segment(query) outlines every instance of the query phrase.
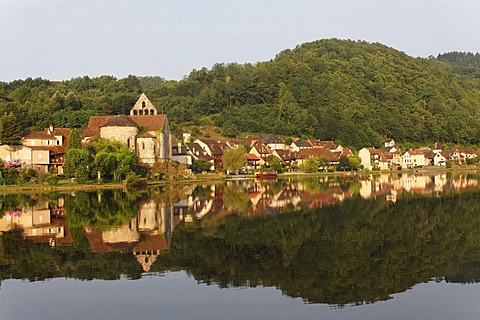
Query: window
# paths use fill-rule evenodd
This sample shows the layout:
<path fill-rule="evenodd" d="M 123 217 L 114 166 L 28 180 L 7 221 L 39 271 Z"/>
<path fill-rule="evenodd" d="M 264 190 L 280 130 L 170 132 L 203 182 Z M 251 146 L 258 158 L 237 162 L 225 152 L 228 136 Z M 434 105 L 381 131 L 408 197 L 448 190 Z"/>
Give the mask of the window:
<path fill-rule="evenodd" d="M 145 108 L 146 106 L 146 105 L 145 101 L 142 101 L 142 108 Z"/>
<path fill-rule="evenodd" d="M 143 115 L 143 110 L 139 110 L 139 115 Z"/>
<path fill-rule="evenodd" d="M 136 110 L 133 111 L 134 115 L 138 115 L 138 111 Z"/>
<path fill-rule="evenodd" d="M 150 111 L 150 115 L 154 115 L 154 109 L 151 109 Z"/>
<path fill-rule="evenodd" d="M 146 143 L 142 142 L 142 149 L 145 150 L 145 144 Z"/>
<path fill-rule="evenodd" d="M 131 143 L 131 139 L 129 137 L 127 140 L 127 148 L 130 148 Z"/>

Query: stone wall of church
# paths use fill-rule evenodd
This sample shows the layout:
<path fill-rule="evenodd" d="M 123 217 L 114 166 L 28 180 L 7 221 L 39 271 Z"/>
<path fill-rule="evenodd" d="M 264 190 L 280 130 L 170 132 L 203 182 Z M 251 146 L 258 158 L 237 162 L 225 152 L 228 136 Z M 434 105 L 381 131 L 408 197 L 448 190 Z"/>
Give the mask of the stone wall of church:
<path fill-rule="evenodd" d="M 136 147 L 135 138 L 138 133 L 138 129 L 135 127 L 117 127 L 111 126 L 113 127 L 104 127 L 100 128 L 100 137 L 103 138 L 118 141 L 123 144 L 132 151 L 135 151 Z"/>
<path fill-rule="evenodd" d="M 156 160 L 156 140 L 158 140 L 154 138 L 141 137 L 137 138 L 137 154 L 141 162 L 150 164 L 154 164 Z"/>

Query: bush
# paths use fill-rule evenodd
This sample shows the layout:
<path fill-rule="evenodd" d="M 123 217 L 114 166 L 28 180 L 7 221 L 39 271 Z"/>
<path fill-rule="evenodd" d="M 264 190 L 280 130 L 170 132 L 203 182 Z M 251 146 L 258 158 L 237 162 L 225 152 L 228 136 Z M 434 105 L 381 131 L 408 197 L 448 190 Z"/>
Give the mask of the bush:
<path fill-rule="evenodd" d="M 60 181 L 60 179 L 58 175 L 49 175 L 48 177 L 47 175 L 46 182 L 50 185 L 58 185 L 59 181 Z"/>
<path fill-rule="evenodd" d="M 124 185 L 128 188 L 139 188 L 146 187 L 147 185 L 147 179 L 143 178 L 140 176 L 132 172 L 128 174 L 127 175 L 124 181 Z"/>

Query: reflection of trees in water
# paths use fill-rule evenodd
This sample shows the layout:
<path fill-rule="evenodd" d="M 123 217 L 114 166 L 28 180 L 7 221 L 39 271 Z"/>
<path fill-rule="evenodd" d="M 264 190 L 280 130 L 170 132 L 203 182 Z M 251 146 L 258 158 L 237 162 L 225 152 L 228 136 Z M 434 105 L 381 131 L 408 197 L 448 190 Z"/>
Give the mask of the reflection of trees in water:
<path fill-rule="evenodd" d="M 238 185 L 235 184 L 225 185 L 223 192 L 223 202 L 226 208 L 233 211 L 240 213 L 247 213 L 249 208 L 251 204 L 249 199 L 248 194 L 245 189 Z"/>
<path fill-rule="evenodd" d="M 335 304 L 352 304 L 388 299 L 392 293 L 404 291 L 417 283 L 428 281 L 432 278 L 454 280 L 459 280 L 463 283 L 480 281 L 480 270 L 477 252 L 480 244 L 479 193 L 455 194 L 443 199 L 423 197 L 410 197 L 391 206 L 384 201 L 364 200 L 356 197 L 339 206 L 281 215 L 254 217 L 230 216 L 214 227 L 189 227 L 176 229 L 170 254 L 183 264 L 198 280 L 217 283 L 223 287 L 261 284 L 280 288 L 289 296 L 303 298 L 308 301 Z"/>
<path fill-rule="evenodd" d="M 437 198 L 409 194 L 399 199 L 394 205 L 381 200 L 364 200 L 357 196 L 336 206 L 276 215 L 248 217 L 241 215 L 228 216 L 206 224 L 201 220 L 175 227 L 170 253 L 162 252 L 162 257 L 151 266 L 150 271 L 158 271 L 186 269 L 200 281 L 219 283 L 220 287 L 262 285 L 278 287 L 286 294 L 293 297 L 301 297 L 307 301 L 335 304 L 361 303 L 388 299 L 392 293 L 401 292 L 416 284 L 433 278 L 464 283 L 480 281 L 480 263 L 477 253 L 480 246 L 479 192 L 468 192 Z M 117 279 L 123 274 L 135 279 L 141 276 L 142 268 L 131 254 L 109 253 L 93 254 L 85 232 L 86 225 L 98 230 L 122 224 L 138 215 L 139 206 L 153 199 L 157 203 L 167 204 L 183 197 L 181 188 L 162 187 L 143 192 L 125 194 L 120 191 L 107 190 L 91 193 L 79 191 L 65 196 L 66 217 L 73 244 L 52 249 L 47 244 L 25 241 L 20 231 L 11 231 L 0 237 L 0 279 L 12 278 L 43 279 L 54 277 Z M 252 185 L 230 184 L 213 193 L 211 186 L 200 187 L 186 186 L 188 193 L 211 198 L 219 196 L 226 208 L 240 211 L 249 209 L 248 190 L 259 191 Z M 295 184 L 280 182 L 296 192 Z M 149 241 L 153 237 L 140 235 L 140 241 Z M 265 183 L 266 190 L 272 184 L 279 186 L 278 182 Z M 16 205 L 21 201 L 16 198 L 12 203 Z"/>

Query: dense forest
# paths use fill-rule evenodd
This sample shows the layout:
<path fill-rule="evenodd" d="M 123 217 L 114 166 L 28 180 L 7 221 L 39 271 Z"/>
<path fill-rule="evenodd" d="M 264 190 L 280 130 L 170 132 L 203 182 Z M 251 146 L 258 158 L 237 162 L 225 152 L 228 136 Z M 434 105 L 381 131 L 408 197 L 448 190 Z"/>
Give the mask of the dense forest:
<path fill-rule="evenodd" d="M 357 148 L 368 145 L 378 146 L 384 138 L 391 137 L 400 142 L 429 143 L 437 141 L 468 145 L 480 145 L 480 81 L 477 76 L 479 54 L 451 53 L 428 59 L 410 57 L 402 52 L 377 43 L 358 41 L 329 39 L 306 43 L 279 53 L 271 60 L 253 64 L 219 63 L 208 69 L 193 70 L 181 81 L 168 81 L 160 77 L 138 77 L 131 75 L 123 79 L 107 76 L 92 78 L 86 76 L 59 82 L 42 79 L 26 79 L 0 84 L 0 115 L 11 112 L 23 129 L 41 129 L 52 123 L 58 127 L 83 127 L 91 115 L 125 114 L 144 91 L 156 106 L 167 113 L 176 133 L 197 126 L 217 127 L 225 136 L 237 136 L 243 133 L 273 133 L 286 136 L 312 137 L 335 140 L 340 143 Z"/>

